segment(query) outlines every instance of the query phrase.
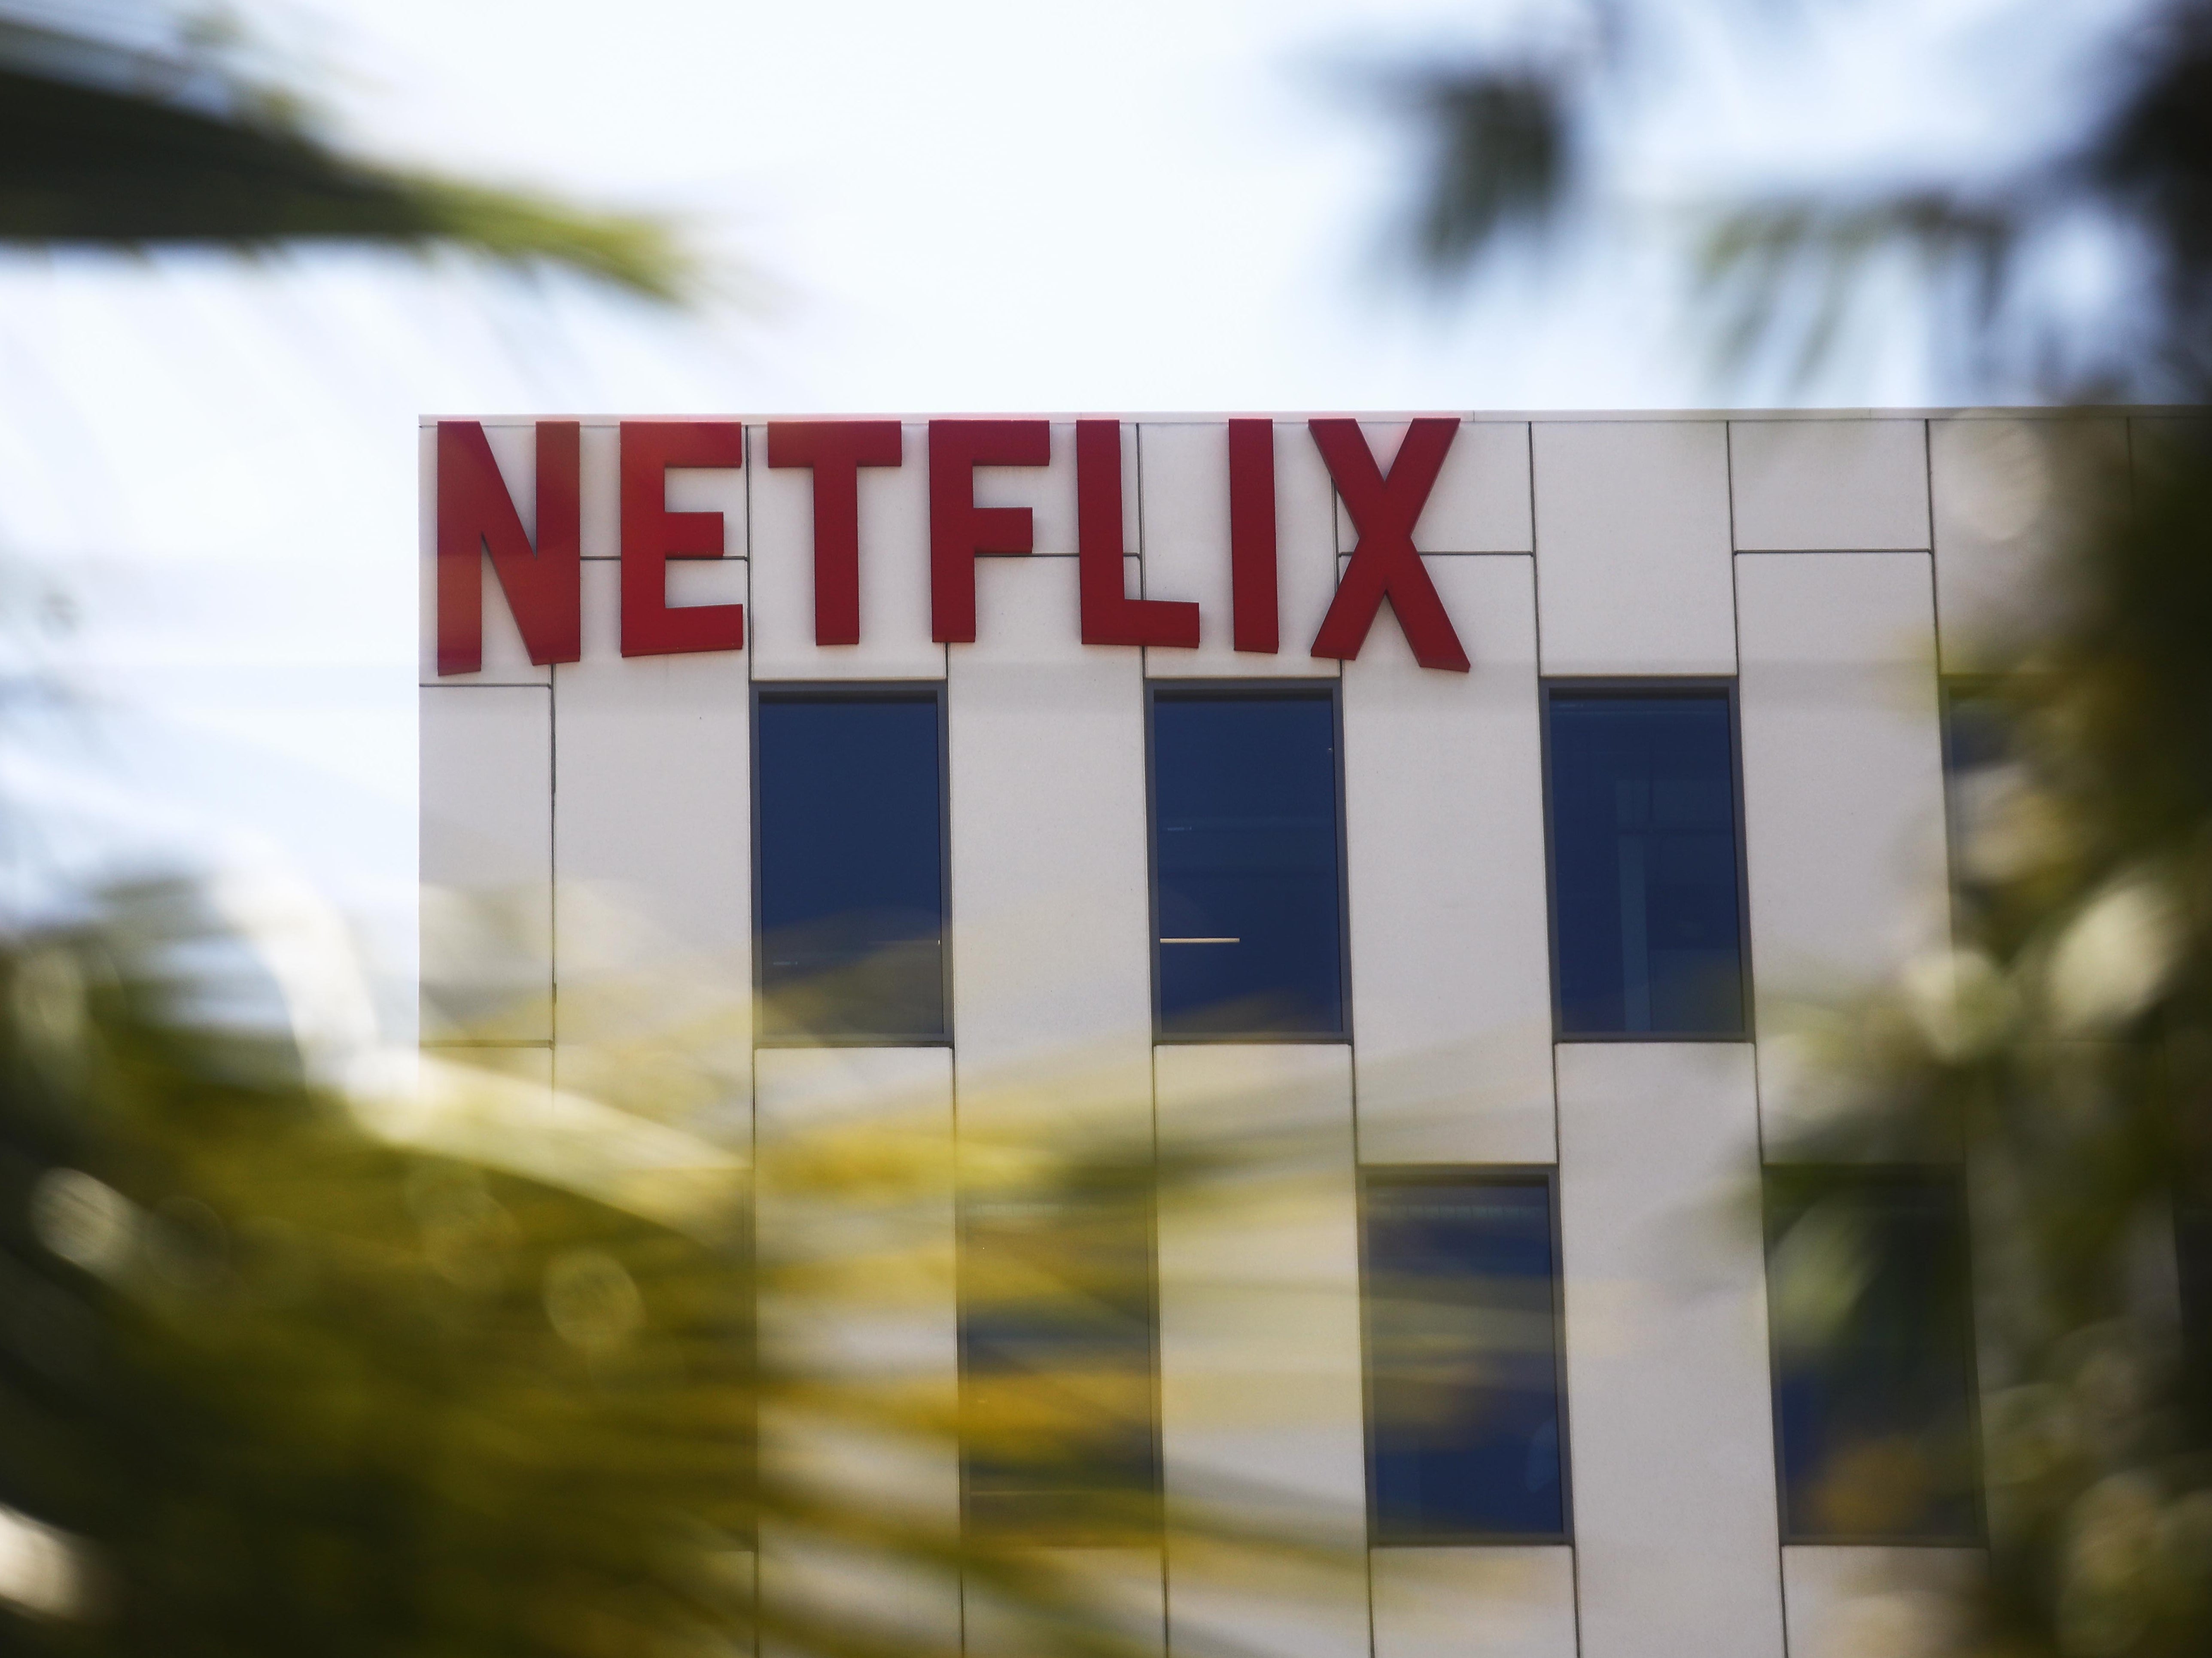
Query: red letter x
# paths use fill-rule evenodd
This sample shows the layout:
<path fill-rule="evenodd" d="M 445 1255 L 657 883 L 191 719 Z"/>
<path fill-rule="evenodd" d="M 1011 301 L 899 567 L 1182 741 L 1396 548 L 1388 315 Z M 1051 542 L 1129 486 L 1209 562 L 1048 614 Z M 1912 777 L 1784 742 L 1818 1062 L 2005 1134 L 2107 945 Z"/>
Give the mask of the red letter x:
<path fill-rule="evenodd" d="M 1444 416 L 1412 421 L 1387 478 L 1379 471 L 1357 422 L 1348 418 L 1313 419 L 1309 427 L 1358 535 L 1350 562 L 1310 650 L 1316 659 L 1355 659 L 1386 597 L 1419 663 L 1425 667 L 1468 672 L 1469 662 L 1412 540 L 1413 532 L 1460 423 Z"/>

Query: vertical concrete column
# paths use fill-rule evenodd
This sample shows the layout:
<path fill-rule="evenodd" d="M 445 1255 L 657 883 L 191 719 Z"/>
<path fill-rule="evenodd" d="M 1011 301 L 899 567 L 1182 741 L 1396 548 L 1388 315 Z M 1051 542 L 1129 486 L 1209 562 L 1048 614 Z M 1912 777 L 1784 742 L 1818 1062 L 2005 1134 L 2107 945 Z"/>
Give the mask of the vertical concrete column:
<path fill-rule="evenodd" d="M 1582 1658 L 1780 1658 L 1784 1643 L 1762 1248 L 1758 1217 L 1757 1107 L 1750 1045 L 1588 1043 L 1559 1048 L 1560 1187 L 1570 1437 Z"/>
<path fill-rule="evenodd" d="M 596 556 L 583 561 L 583 659 L 554 668 L 554 873 L 557 886 L 556 1074 L 559 1087 L 737 1145 L 749 1141 L 752 1004 L 750 726 L 748 659 L 742 652 L 623 658 L 618 641 L 618 562 Z M 729 558 L 711 576 L 717 604 L 743 601 L 746 563 Z M 742 520 L 742 475 L 731 476 L 714 507 Z"/>
<path fill-rule="evenodd" d="M 1358 1248 L 1349 1048 L 1228 1044 L 1161 1047 L 1157 1054 L 1163 1151 L 1172 1160 L 1196 1149 L 1219 1151 L 1231 1175 L 1220 1184 L 1169 1185 L 1159 1220 L 1164 1470 L 1171 1514 L 1212 1511 L 1237 1528 L 1292 1524 L 1319 1531 L 1334 1553 L 1334 1569 L 1303 1578 L 1264 1549 L 1206 1546 L 1185 1529 L 1176 1533 L 1167 1566 L 1169 1642 L 1192 1651 L 1213 1640 L 1343 1658 L 1368 1651 L 1364 1543 L 1364 1448 L 1358 1373 Z M 1273 424 L 1275 564 L 1280 649 L 1272 653 L 1233 649 L 1228 423 L 1214 421 L 1146 424 L 1140 432 L 1143 566 L 1146 597 L 1197 601 L 1202 611 L 1198 649 L 1148 648 L 1145 671 L 1157 679 L 1334 680 L 1340 665 L 1309 653 L 1337 583 L 1335 495 L 1304 422 Z"/>
<path fill-rule="evenodd" d="M 1084 647 L 1079 639 L 1075 559 L 1042 556 L 978 561 L 977 642 L 951 647 L 949 669 L 952 996 L 957 1078 L 963 1134 L 1026 1129 L 1048 1120 L 1148 1137 L 1152 1008 L 1145 712 L 1139 651 Z"/>
<path fill-rule="evenodd" d="M 1152 1013 L 1147 789 L 1141 652 L 1081 645 L 1076 560 L 1073 553 L 1073 428 L 1054 427 L 1052 469 L 977 471 L 977 499 L 1034 504 L 1038 556 L 979 561 L 976 642 L 950 647 L 947 675 L 950 750 L 953 1065 L 963 1163 L 1008 1145 L 1146 1157 L 1152 1147 Z M 1161 1571 L 1157 1549 L 1063 1551 L 1060 1563 L 1096 1590 L 1100 1610 L 1140 1638 L 1156 1638 L 1162 1627 Z M 996 1653 L 1020 1644 L 984 1594 L 971 1591 L 967 1609 L 969 1650 Z M 1124 432 L 1125 526 L 1135 534 L 1133 428 Z M 1139 589 L 1134 558 L 1128 560 L 1127 592 Z"/>
<path fill-rule="evenodd" d="M 1889 978 L 1914 957 L 1946 943 L 1948 925 L 1941 737 L 1938 721 L 1933 576 L 1926 553 L 1741 554 L 1736 562 L 1741 653 L 1741 725 L 1751 933 L 1759 1002 L 1759 1085 L 1768 1154 L 1783 1148 L 1814 1106 L 1790 1059 L 1791 1001 L 1837 1002 Z"/>
<path fill-rule="evenodd" d="M 553 981 L 550 670 L 530 662 L 511 615 L 494 594 L 486 594 L 482 667 L 472 674 L 440 677 L 435 654 L 436 429 L 426 421 L 418 430 L 418 568 L 421 586 L 418 720 L 421 813 L 419 871 L 422 890 L 419 1036 L 426 1045 L 468 1043 L 472 1061 L 525 1076 L 535 1085 L 550 1085 Z M 486 436 L 527 531 L 534 519 L 534 450 L 529 425 L 489 424 Z"/>
<path fill-rule="evenodd" d="M 1524 556 L 1431 556 L 1426 566 L 1474 665 L 1467 676 L 1420 668 L 1386 616 L 1343 674 L 1346 805 L 1359 1151 L 1362 1162 L 1549 1163 L 1555 1160 L 1541 762 L 1533 561 Z"/>
<path fill-rule="evenodd" d="M 422 1034 L 423 1042 L 548 1045 L 551 1038 L 552 954 L 550 738 L 550 693 L 544 687 L 477 685 L 425 686 L 419 691 L 422 813 L 420 861 L 423 885 Z"/>
<path fill-rule="evenodd" d="M 1938 578 L 1924 548 L 1966 541 L 1968 581 L 1958 590 L 1965 632 L 1977 638 L 1986 613 L 1972 586 L 1978 574 L 2012 600 L 2033 587 L 2033 560 L 2014 556 L 2011 569 L 1973 569 L 1976 527 L 1996 525 L 2001 543 L 2039 509 L 2033 476 L 1998 482 L 1995 498 L 1967 491 L 1963 524 L 1956 471 L 1958 435 L 2026 437 L 2025 457 L 1996 446 L 2000 462 L 2038 461 L 2033 432 L 2007 434 L 2001 423 L 1863 420 L 1737 422 L 1732 428 L 1750 917 L 1761 993 L 1759 1065 L 1763 1151 L 1784 1157 L 1819 1115 L 1823 1093 L 1793 1060 L 1792 999 L 1837 1004 L 1889 976 L 1948 938 L 1937 644 Z M 1976 1550 L 1798 1544 L 1782 1551 L 1789 1649 L 1797 1654 L 1943 1643 L 1944 1603 L 1977 1570 Z"/>
<path fill-rule="evenodd" d="M 760 1541 L 762 1600 L 770 1616 L 817 1621 L 907 1643 L 916 1651 L 957 1651 L 963 1635 L 960 1587 L 947 1573 L 917 1565 L 912 1552 L 887 1551 L 866 1534 L 880 1521 L 941 1546 L 957 1537 L 961 1517 L 957 1450 L 914 1421 L 951 1419 L 958 1388 L 952 1066 L 945 1048 L 762 1048 L 757 1070 L 757 1223 L 763 1287 L 760 1313 L 763 1350 L 781 1373 L 805 1384 L 794 1399 L 769 1401 L 761 1420 L 763 1475 L 827 1500 L 825 1524 L 764 1523 Z"/>
<path fill-rule="evenodd" d="M 1295 1658 L 1365 1658 L 1370 1649 L 1364 1542 L 1365 1484 L 1357 1179 L 1351 1135 L 1351 1054 L 1341 1045 L 1164 1045 L 1157 1054 L 1161 1140 L 1168 1151 L 1207 1157 L 1215 1173 L 1169 1186 L 1159 1216 L 1161 1391 L 1166 1485 L 1170 1510 L 1222 1525 L 1219 1541 L 1185 1527 L 1171 1531 L 1167 1576 L 1170 1648 L 1196 1651 L 1216 1643 Z M 1305 1540 L 1316 1552 L 1301 1557 L 1267 1540 L 1282 1533 Z"/>
<path fill-rule="evenodd" d="M 1525 556 L 1430 556 L 1425 563 L 1474 665 L 1466 677 L 1422 669 L 1386 617 L 1344 672 L 1345 754 L 1359 1157 L 1362 1163 L 1551 1163 L 1556 1157 L 1534 561 Z M 1573 1554 L 1569 1546 L 1456 1546 L 1375 1548 L 1370 1561 L 1375 1658 L 1455 1658 L 1477 1652 L 1519 1658 L 1575 1658 L 1577 1638 Z M 1526 429 L 1510 428 L 1514 446 L 1492 458 L 1520 504 L 1523 544 L 1527 528 Z"/>

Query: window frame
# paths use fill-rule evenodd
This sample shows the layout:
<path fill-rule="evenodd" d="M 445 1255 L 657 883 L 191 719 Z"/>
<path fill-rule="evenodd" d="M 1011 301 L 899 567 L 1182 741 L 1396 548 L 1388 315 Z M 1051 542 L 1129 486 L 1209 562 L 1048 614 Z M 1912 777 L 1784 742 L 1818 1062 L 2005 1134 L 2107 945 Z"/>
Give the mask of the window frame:
<path fill-rule="evenodd" d="M 1540 678 L 1539 719 L 1553 1037 L 1553 1044 L 1645 1043 L 1753 1043 L 1757 1042 L 1755 980 L 1749 912 L 1748 863 L 1739 682 L 1735 677 L 1700 676 L 1566 676 Z M 1630 1032 L 1566 1032 L 1564 1024 L 1551 711 L 1556 692 L 1574 695 L 1618 695 L 1621 700 L 1657 697 L 1711 697 L 1716 691 L 1725 694 L 1729 720 L 1737 899 L 1741 1029 L 1733 1033 Z"/>
<path fill-rule="evenodd" d="M 948 700 L 945 680 L 904 677 L 877 679 L 754 681 L 751 686 L 749 710 L 750 832 L 753 1027 L 750 1038 L 754 1049 L 852 1048 L 951 1048 L 956 1041 L 952 963 L 953 911 Z M 941 1034 L 929 1037 L 850 1032 L 769 1033 L 763 1014 L 765 993 L 761 810 L 760 715 L 763 703 L 814 701 L 868 702 L 933 702 L 936 716 L 941 931 L 940 957 L 943 1017 Z"/>
<path fill-rule="evenodd" d="M 1361 1163 L 1357 1169 L 1357 1236 L 1360 1326 L 1364 1485 L 1366 1546 L 1370 1550 L 1476 1546 L 1553 1547 L 1575 1543 L 1575 1509 L 1570 1410 L 1559 1168 L 1554 1163 Z M 1554 1392 L 1557 1411 L 1562 1526 L 1557 1532 L 1439 1531 L 1413 1537 L 1384 1535 L 1381 1527 L 1376 1478 L 1375 1369 L 1369 1288 L 1370 1280 L 1369 1206 L 1370 1188 L 1377 1184 L 1397 1186 L 1541 1186 L 1547 1192 L 1551 1235 Z"/>
<path fill-rule="evenodd" d="M 1147 872 L 1147 918 L 1152 1038 L 1154 1046 L 1292 1045 L 1349 1046 L 1355 1040 L 1349 902 L 1349 870 L 1345 778 L 1345 726 L 1340 681 L 1334 677 L 1223 677 L 1147 679 L 1145 683 L 1144 725 L 1145 766 L 1145 837 Z M 1156 706 L 1164 692 L 1170 701 L 1310 701 L 1324 695 L 1331 707 L 1336 852 L 1337 930 L 1340 1017 L 1335 1031 L 1182 1035 L 1164 1031 L 1161 1003 L 1158 799 L 1154 726 Z"/>
<path fill-rule="evenodd" d="M 1984 1448 L 1974 1248 L 1969 1189 L 1962 1165 L 1940 1163 L 1765 1161 L 1760 1164 L 1760 1258 L 1768 1353 L 1768 1383 L 1778 1535 L 1784 1546 L 1928 1548 L 1986 1547 L 1988 1540 L 1987 1484 Z M 1949 1187 L 1956 1199 L 1963 1282 L 1959 1288 L 1966 1315 L 1962 1346 L 1966 1371 L 1966 1417 L 1963 1434 L 1970 1462 L 1971 1530 L 1966 1533 L 1933 1534 L 1799 1533 L 1790 1524 L 1788 1475 L 1778 1396 L 1782 1376 L 1781 1351 L 1773 1319 L 1770 1181 L 1778 1171 L 1784 1178 L 1816 1179 L 1832 1184 L 1911 1184 Z"/>

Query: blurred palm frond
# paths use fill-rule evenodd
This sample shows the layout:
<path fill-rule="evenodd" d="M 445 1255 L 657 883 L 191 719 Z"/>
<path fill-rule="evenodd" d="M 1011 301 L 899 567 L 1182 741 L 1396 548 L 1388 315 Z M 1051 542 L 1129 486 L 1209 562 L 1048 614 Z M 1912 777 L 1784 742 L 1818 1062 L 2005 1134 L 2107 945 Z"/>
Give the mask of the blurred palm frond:
<path fill-rule="evenodd" d="M 1913 270 L 1935 307 L 1938 350 L 1972 342 L 1968 366 L 1982 376 L 2009 349 L 2012 369 L 2059 380 L 2055 391 L 2194 397 L 2212 368 L 2212 0 L 2160 0 L 2114 21 L 2107 48 L 2085 56 L 2086 112 L 2023 162 L 1984 177 L 1930 170 L 1879 190 L 1849 177 L 1814 177 L 1802 188 L 1740 194 L 1694 210 L 1686 259 L 1692 290 L 1717 329 L 1723 370 L 1740 375 L 1759 353 L 1787 361 L 1796 381 L 1833 356 L 1851 311 L 1878 303 L 1877 269 L 1899 263 Z M 1741 8 L 1725 0 L 1682 10 L 1627 0 L 1602 8 L 1590 51 L 1533 59 L 1524 39 L 1446 66 L 1413 64 L 1386 78 L 1392 111 L 1412 120 L 1425 139 L 1401 242 L 1418 269 L 1433 280 L 1463 276 L 1503 250 L 1517 232 L 1543 229 L 1634 173 L 1632 154 L 1656 88 L 1679 89 L 1678 56 L 1698 27 L 1785 29 L 1802 24 L 1787 6 Z M 2105 341 L 2064 337 L 2068 312 L 2037 285 L 2053 263 L 2041 255 L 2083 228 L 2119 253 L 2142 285 L 2132 325 Z M 2035 27 L 2036 8 L 2015 5 L 2021 27 Z"/>
<path fill-rule="evenodd" d="M 507 265 L 557 264 L 658 302 L 679 302 L 696 284 L 696 267 L 670 222 L 644 215 L 592 211 L 550 194 L 497 188 L 475 181 L 381 167 L 345 154 L 313 135 L 301 118 L 299 100 L 190 63 L 156 63 L 99 40 L 0 21 L 0 243 L 142 248 L 183 242 L 252 251 L 313 240 L 463 246 Z"/>
<path fill-rule="evenodd" d="M 1827 361 L 1875 265 L 1900 258 L 1913 268 L 1927 292 L 1957 297 L 1967 309 L 1966 336 L 1973 338 L 1994 324 L 2005 300 L 2008 277 L 2023 235 L 2024 206 L 2014 199 L 1982 199 L 1937 189 L 1846 201 L 1812 192 L 1729 206 L 1714 214 L 1705 232 L 1696 266 L 1699 296 L 1714 325 L 1721 364 L 1730 372 L 1742 372 L 1764 352 L 1780 355 L 1790 382 L 1801 386 Z"/>
<path fill-rule="evenodd" d="M 1416 203 L 1409 233 L 1420 268 L 1440 276 L 1467 270 L 1498 244 L 1515 235 L 1540 232 L 1563 212 L 1580 179 L 1570 86 L 1562 79 L 1526 66 L 1510 65 L 1410 76 L 1399 94 L 1428 131 L 1431 174 Z"/>

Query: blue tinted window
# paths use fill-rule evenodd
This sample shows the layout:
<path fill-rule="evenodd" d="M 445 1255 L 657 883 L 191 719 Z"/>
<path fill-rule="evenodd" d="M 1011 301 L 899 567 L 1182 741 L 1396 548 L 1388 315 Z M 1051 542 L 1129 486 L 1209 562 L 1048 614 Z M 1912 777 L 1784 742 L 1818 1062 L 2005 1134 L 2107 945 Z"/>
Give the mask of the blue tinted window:
<path fill-rule="evenodd" d="M 1365 1196 L 1364 1301 L 1370 1371 L 1370 1491 L 1376 1542 L 1409 1543 L 1489 1536 L 1560 1536 L 1567 1527 L 1558 1378 L 1555 1277 L 1550 1186 L 1541 1181 L 1370 1176 Z"/>
<path fill-rule="evenodd" d="M 1548 697 L 1551 834 L 1559 1022 L 1562 1035 L 1740 1035 L 1745 1028 L 1731 710 L 1726 692 L 1631 694 L 1554 689 Z"/>
<path fill-rule="evenodd" d="M 795 695 L 763 695 L 758 707 L 757 807 L 761 980 L 763 1035 L 941 1040 L 945 1031 L 943 952 L 945 917 L 939 707 L 934 693 L 860 697 Z"/>
<path fill-rule="evenodd" d="M 1960 1187 L 1948 1177 L 1857 1170 L 1771 1169 L 1766 1173 L 1769 1291 L 1776 1359 L 1775 1403 L 1785 1535 L 1798 1540 L 1929 1541 L 1970 1540 L 1977 1531 L 1968 1271 Z"/>
<path fill-rule="evenodd" d="M 1336 724 L 1333 697 L 1326 691 L 1284 695 L 1157 694 L 1152 708 L 1158 989 L 1161 1033 L 1165 1036 L 1196 1038 L 1275 1034 L 1341 1035 L 1344 1026 Z"/>
<path fill-rule="evenodd" d="M 1085 1191 L 1060 1191 L 1035 1200 L 971 1199 L 964 1208 L 961 1264 L 962 1449 L 967 1523 L 980 1532 L 1060 1544 L 1114 1541 L 1157 1527 L 1159 1477 L 1154 1418 L 1154 1309 L 1149 1167 Z"/>
<path fill-rule="evenodd" d="M 1942 696 L 1944 758 L 1947 774 L 1955 777 L 2002 763 L 2010 756 L 2012 714 L 1994 681 L 1947 680 Z"/>

